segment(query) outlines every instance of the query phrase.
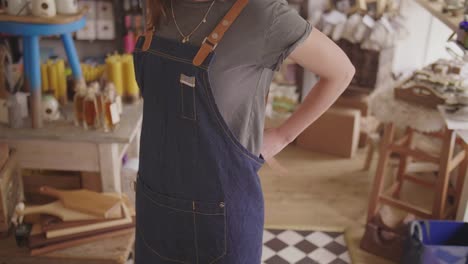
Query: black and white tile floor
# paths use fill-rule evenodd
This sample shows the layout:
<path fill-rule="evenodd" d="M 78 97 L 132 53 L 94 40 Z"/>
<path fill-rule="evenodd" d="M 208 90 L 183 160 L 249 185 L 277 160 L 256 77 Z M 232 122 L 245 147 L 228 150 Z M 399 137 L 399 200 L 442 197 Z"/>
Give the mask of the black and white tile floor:
<path fill-rule="evenodd" d="M 263 237 L 263 249 L 262 264 L 350 264 L 351 262 L 348 252 L 343 233 L 311 231 L 300 231 L 272 229 L 265 229 Z"/>

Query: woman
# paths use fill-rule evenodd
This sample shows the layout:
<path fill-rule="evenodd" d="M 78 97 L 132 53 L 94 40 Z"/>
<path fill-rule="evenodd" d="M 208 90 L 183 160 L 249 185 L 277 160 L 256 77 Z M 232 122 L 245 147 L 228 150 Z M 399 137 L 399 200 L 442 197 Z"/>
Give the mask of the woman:
<path fill-rule="evenodd" d="M 257 173 L 264 161 L 273 157 L 294 139 L 329 107 L 348 85 L 355 70 L 345 55 L 335 44 L 304 20 L 282 0 L 194 0 L 148 0 L 152 29 L 139 39 L 134 55 L 137 80 L 144 99 L 144 113 L 141 143 L 140 168 L 137 186 L 137 227 L 135 255 L 137 264 L 180 263 L 207 264 L 259 264 L 261 258 L 264 206 L 260 183 Z M 320 76 L 320 80 L 294 114 L 279 128 L 263 131 L 265 100 L 274 73 L 288 56 L 302 66 Z"/>

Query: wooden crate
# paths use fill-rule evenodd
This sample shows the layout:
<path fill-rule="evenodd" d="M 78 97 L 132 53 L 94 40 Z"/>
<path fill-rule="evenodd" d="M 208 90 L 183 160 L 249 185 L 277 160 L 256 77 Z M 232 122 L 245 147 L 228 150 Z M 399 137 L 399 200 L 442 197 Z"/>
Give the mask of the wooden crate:
<path fill-rule="evenodd" d="M 17 155 L 13 149 L 9 155 L 9 159 L 0 171 L 0 232 L 7 232 L 10 226 L 10 221 L 17 203 L 24 199 L 22 180 L 17 160 Z"/>
<path fill-rule="evenodd" d="M 361 49 L 360 44 L 355 44 L 343 39 L 338 42 L 338 44 L 348 56 L 356 69 L 356 73 L 347 91 L 353 91 L 363 93 L 370 93 L 376 89 L 383 88 L 392 83 L 392 71 L 394 55 L 394 49 L 393 47 L 378 51 Z"/>
<path fill-rule="evenodd" d="M 45 196 L 39 193 L 39 188 L 45 185 L 59 189 L 68 190 L 81 189 L 82 187 L 81 173 L 79 172 L 64 171 L 42 170 L 23 170 L 22 174 L 23 176 L 25 199 L 28 204 L 43 204 L 52 202 L 56 200 L 56 198 Z"/>
<path fill-rule="evenodd" d="M 356 154 L 359 138 L 361 114 L 359 110 L 349 109 L 332 108 L 316 121 L 301 134 L 296 141 L 298 146 L 314 151 L 348 158 L 352 158 Z"/>

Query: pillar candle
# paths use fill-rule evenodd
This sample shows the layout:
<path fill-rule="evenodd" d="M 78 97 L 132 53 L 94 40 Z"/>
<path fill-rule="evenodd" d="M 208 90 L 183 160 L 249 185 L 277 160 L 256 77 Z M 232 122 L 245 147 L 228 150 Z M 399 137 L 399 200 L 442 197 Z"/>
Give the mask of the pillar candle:
<path fill-rule="evenodd" d="M 117 93 L 119 96 L 123 95 L 124 91 L 123 85 L 122 70 L 122 63 L 119 55 L 110 55 L 106 60 L 107 72 L 109 81 L 113 82 L 116 88 Z"/>
<path fill-rule="evenodd" d="M 47 92 L 49 89 L 49 85 L 48 70 L 48 66 L 45 62 L 44 64 L 41 64 L 41 74 L 42 86 L 42 90 L 43 92 Z"/>
<path fill-rule="evenodd" d="M 123 63 L 122 72 L 123 70 L 122 75 L 124 77 L 124 81 L 125 95 L 130 98 L 135 99 L 139 98 L 139 89 L 136 81 L 134 67 L 133 60 L 133 56 L 129 54 L 127 54 L 122 56 L 122 65 Z"/>
<path fill-rule="evenodd" d="M 65 65 L 64 60 L 61 59 L 56 62 L 58 81 L 58 99 L 60 103 L 65 104 L 67 101 L 67 83 L 65 71 Z"/>
<path fill-rule="evenodd" d="M 58 94 L 59 84 L 58 78 L 56 65 L 52 61 L 48 61 L 47 65 L 48 71 L 49 87 L 49 91 L 53 91 L 56 98 L 58 98 Z"/>

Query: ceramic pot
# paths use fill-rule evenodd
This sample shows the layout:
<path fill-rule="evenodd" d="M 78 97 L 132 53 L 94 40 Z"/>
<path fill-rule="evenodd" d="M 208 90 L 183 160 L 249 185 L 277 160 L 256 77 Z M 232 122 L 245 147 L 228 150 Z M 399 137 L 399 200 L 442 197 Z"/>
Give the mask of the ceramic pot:
<path fill-rule="evenodd" d="M 59 14 L 64 14 L 69 15 L 78 13 L 79 8 L 78 7 L 78 1 L 76 0 L 56 0 L 56 6 L 58 15 Z"/>
<path fill-rule="evenodd" d="M 31 3 L 31 9 L 32 13 L 34 16 L 45 17 L 51 17 L 56 16 L 57 13 L 55 0 L 32 0 Z"/>
<path fill-rule="evenodd" d="M 14 15 L 28 15 L 29 13 L 29 11 L 28 0 L 5 0 L 4 3 L 6 8 L 6 12 L 9 14 Z"/>

